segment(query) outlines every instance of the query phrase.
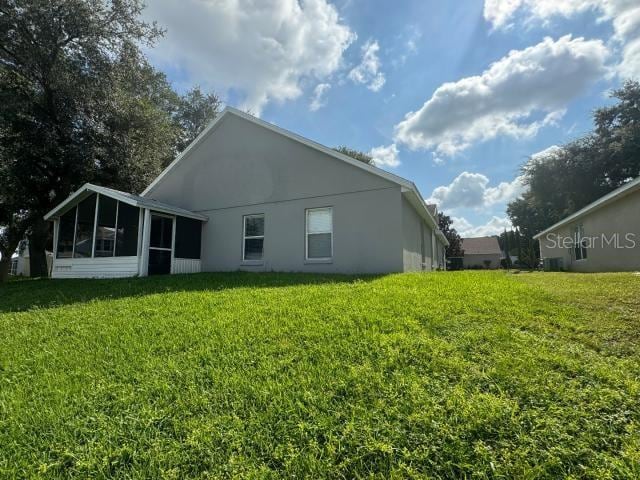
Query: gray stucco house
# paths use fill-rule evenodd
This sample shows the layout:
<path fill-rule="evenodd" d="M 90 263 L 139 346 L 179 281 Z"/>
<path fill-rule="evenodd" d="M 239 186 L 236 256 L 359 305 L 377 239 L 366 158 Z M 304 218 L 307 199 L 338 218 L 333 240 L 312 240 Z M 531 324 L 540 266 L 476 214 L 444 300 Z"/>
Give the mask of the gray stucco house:
<path fill-rule="evenodd" d="M 640 270 L 640 177 L 629 182 L 534 236 L 540 242 L 540 254 L 547 268 L 583 272 L 624 271 L 633 271 Z"/>
<path fill-rule="evenodd" d="M 379 273 L 444 269 L 446 239 L 413 182 L 356 160 L 233 108 L 226 108 L 139 196 L 87 183 L 44 217 L 54 222 L 55 256 L 52 277 L 117 277 L 139 275 L 234 270 L 346 273 Z"/>
<path fill-rule="evenodd" d="M 462 238 L 462 248 L 464 252 L 463 259 L 463 267 L 467 269 L 479 268 L 486 269 L 496 269 L 501 267 L 501 262 L 502 254 L 497 237 L 493 236 L 486 236 L 484 237 Z"/>

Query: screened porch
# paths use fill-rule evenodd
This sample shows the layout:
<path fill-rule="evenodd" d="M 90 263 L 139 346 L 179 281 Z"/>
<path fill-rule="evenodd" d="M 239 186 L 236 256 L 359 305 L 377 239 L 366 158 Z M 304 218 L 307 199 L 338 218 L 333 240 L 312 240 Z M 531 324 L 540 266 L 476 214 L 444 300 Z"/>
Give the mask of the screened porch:
<path fill-rule="evenodd" d="M 158 274 L 192 273 L 201 271 L 201 239 L 202 223 L 207 220 L 203 215 L 127 193 L 90 184 L 86 184 L 44 217 L 54 222 L 54 256 L 52 270 L 52 278 L 84 278 L 142 276 Z"/>

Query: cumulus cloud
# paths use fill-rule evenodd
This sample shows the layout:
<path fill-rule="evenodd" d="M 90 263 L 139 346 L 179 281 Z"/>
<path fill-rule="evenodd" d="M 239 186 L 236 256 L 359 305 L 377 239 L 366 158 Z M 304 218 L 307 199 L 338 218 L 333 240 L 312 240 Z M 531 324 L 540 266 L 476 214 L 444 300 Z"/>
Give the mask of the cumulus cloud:
<path fill-rule="evenodd" d="M 562 15 L 566 16 L 592 8 L 593 4 L 598 0 L 489 0 L 485 0 L 483 13 L 485 20 L 491 23 L 494 28 L 504 28 L 510 26 L 510 21 L 519 10 L 523 9 L 527 9 L 531 15 L 543 19 L 547 19 L 554 15 Z"/>
<path fill-rule="evenodd" d="M 503 134 L 517 138 L 534 136 L 542 126 L 556 123 L 564 114 L 567 103 L 604 75 L 608 52 L 601 40 L 586 40 L 568 35 L 556 40 L 546 38 L 538 44 L 522 50 L 515 50 L 493 64 L 481 74 L 441 85 L 418 111 L 408 113 L 403 121 L 395 126 L 395 140 L 413 149 L 434 149 L 438 156 L 453 155 L 480 141 L 485 141 Z"/>
<path fill-rule="evenodd" d="M 484 7 L 484 18 L 491 23 L 494 29 L 506 28 L 511 26 L 511 21 L 518 12 L 523 13 L 528 20 L 537 19 L 545 22 L 555 16 L 569 17 L 590 10 L 598 12 L 602 19 L 612 21 L 614 29 L 614 40 L 621 45 L 621 60 L 618 66 L 618 73 L 624 77 L 640 77 L 640 3 L 636 0 L 485 0 Z"/>
<path fill-rule="evenodd" d="M 386 80 L 381 68 L 381 63 L 378 56 L 379 46 L 377 41 L 368 40 L 362 47 L 362 58 L 360 63 L 349 72 L 348 76 L 354 83 L 366 85 L 366 87 L 375 92 L 380 91 Z"/>
<path fill-rule="evenodd" d="M 553 145 L 549 147 L 533 154 L 530 157 L 531 160 L 536 161 L 543 160 L 552 156 L 563 149 L 557 145 Z"/>
<path fill-rule="evenodd" d="M 391 144 L 388 146 L 381 146 L 373 148 L 369 153 L 373 159 L 374 164 L 379 167 L 396 167 L 400 165 L 399 154 L 396 144 Z"/>
<path fill-rule="evenodd" d="M 312 111 L 316 111 L 321 108 L 325 106 L 327 102 L 326 94 L 331 87 L 331 85 L 327 83 L 320 83 L 314 89 L 309 108 Z"/>
<path fill-rule="evenodd" d="M 503 232 L 512 228 L 512 224 L 508 218 L 493 216 L 487 223 L 479 225 L 474 225 L 463 217 L 452 217 L 453 226 L 461 236 L 466 238 L 498 235 Z"/>
<path fill-rule="evenodd" d="M 489 186 L 490 181 L 485 175 L 478 173 L 472 173 L 464 171 L 448 185 L 440 186 L 434 189 L 427 202 L 436 204 L 442 209 L 471 208 L 481 208 L 506 203 L 520 196 L 526 190 L 523 181 L 523 177 L 519 176 L 511 182 L 502 182 L 495 186 Z"/>
<path fill-rule="evenodd" d="M 324 0 L 266 0 L 258 2 L 250 0 L 152 0 L 145 9 L 145 19 L 154 20 L 167 29 L 166 35 L 150 53 L 153 62 L 183 72 L 196 83 L 224 92 L 232 91 L 245 98 L 242 107 L 259 113 L 267 102 L 292 100 L 302 95 L 302 81 L 309 78 L 323 80 L 338 70 L 342 64 L 343 53 L 355 38 L 355 34 L 341 20 L 335 7 Z"/>

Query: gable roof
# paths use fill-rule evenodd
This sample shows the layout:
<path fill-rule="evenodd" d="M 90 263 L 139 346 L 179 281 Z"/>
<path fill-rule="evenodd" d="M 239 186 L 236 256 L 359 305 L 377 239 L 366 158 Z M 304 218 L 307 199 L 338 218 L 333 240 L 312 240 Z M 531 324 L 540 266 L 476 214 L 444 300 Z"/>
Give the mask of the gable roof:
<path fill-rule="evenodd" d="M 420 215 L 431 224 L 442 244 L 449 245 L 445 236 L 438 228 L 437 220 L 427 207 L 422 196 L 414 183 L 404 178 L 353 158 L 273 124 L 229 106 L 227 106 L 191 143 L 184 151 L 179 154 L 141 194 L 143 198 L 151 193 L 167 174 L 184 158 L 210 135 L 214 132 L 223 119 L 231 115 L 238 117 L 311 148 L 358 168 L 385 179 L 400 186 L 402 192 Z"/>
<path fill-rule="evenodd" d="M 594 211 L 614 202 L 635 191 L 640 190 L 640 177 L 639 177 L 616 189 L 560 221 L 548 228 L 540 232 L 533 236 L 534 239 L 538 239 L 544 235 L 581 218 Z"/>
<path fill-rule="evenodd" d="M 197 213 L 161 202 L 125 192 L 109 188 L 86 183 L 44 216 L 44 220 L 48 220 L 57 216 L 69 206 L 80 201 L 92 193 L 97 193 L 120 201 L 136 207 L 147 208 L 159 212 L 177 215 L 207 222 L 208 218 L 204 215 Z"/>
<path fill-rule="evenodd" d="M 464 255 L 483 254 L 489 255 L 490 254 L 502 254 L 497 237 L 478 237 L 474 238 L 462 238 L 462 248 L 464 251 Z"/>

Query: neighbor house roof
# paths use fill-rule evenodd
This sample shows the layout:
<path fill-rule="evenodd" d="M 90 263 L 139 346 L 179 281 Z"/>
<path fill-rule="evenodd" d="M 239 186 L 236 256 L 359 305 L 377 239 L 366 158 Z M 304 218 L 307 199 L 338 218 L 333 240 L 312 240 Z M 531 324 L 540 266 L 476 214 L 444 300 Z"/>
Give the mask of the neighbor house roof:
<path fill-rule="evenodd" d="M 232 115 L 239 117 L 302 144 L 356 167 L 383 178 L 400 186 L 402 192 L 419 214 L 431 224 L 441 242 L 446 245 L 450 245 L 444 234 L 439 230 L 437 220 L 425 203 L 422 196 L 414 183 L 404 178 L 348 156 L 294 133 L 234 108 L 227 106 L 198 136 L 190 145 L 173 160 L 169 165 L 142 193 L 143 198 L 155 189 L 158 184 L 190 151 L 194 149 L 212 133 L 225 117 Z"/>
<path fill-rule="evenodd" d="M 535 235 L 533 238 L 537 239 L 544 235 L 579 219 L 596 210 L 614 202 L 631 193 L 640 190 L 640 176 L 595 201 L 571 215 L 558 222 L 550 227 Z"/>
<path fill-rule="evenodd" d="M 136 207 L 147 208 L 160 212 L 177 215 L 185 217 L 205 221 L 209 220 L 207 216 L 161 202 L 129 193 L 109 188 L 86 183 L 66 199 L 45 215 L 45 221 L 55 217 L 66 210 L 68 206 L 80 201 L 92 193 L 98 193 L 131 205 Z"/>
<path fill-rule="evenodd" d="M 497 237 L 477 237 L 475 238 L 462 238 L 462 247 L 465 255 L 482 254 L 502 254 Z"/>

